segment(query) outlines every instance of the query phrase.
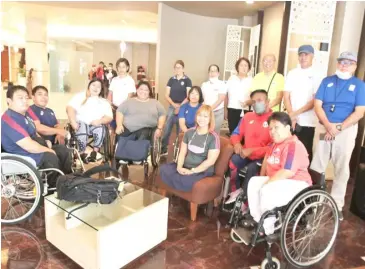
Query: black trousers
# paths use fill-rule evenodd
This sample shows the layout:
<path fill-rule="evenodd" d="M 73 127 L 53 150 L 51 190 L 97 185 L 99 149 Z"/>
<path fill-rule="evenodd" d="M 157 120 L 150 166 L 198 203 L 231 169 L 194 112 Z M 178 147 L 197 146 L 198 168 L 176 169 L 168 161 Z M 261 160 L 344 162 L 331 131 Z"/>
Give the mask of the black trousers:
<path fill-rule="evenodd" d="M 313 155 L 313 143 L 315 131 L 315 127 L 311 127 L 301 126 L 298 124 L 296 124 L 295 130 L 295 134 L 298 138 L 304 145 L 308 153 L 310 163 L 311 163 Z"/>
<path fill-rule="evenodd" d="M 51 148 L 55 151 L 56 155 L 52 153 L 48 152 L 44 153 L 40 163 L 39 165 L 39 169 L 54 168 L 58 169 L 62 171 L 66 174 L 70 174 L 72 171 L 71 172 L 72 160 L 72 150 L 63 145 L 55 145 Z M 56 183 L 59 173 L 55 172 L 50 172 L 52 173 L 48 173 L 48 184 L 53 187 Z"/>
<path fill-rule="evenodd" d="M 229 131 L 231 135 L 237 126 L 241 118 L 240 114 L 241 116 L 242 109 L 240 109 L 228 108 L 228 113 L 227 118 L 228 116 L 228 121 Z M 245 109 L 244 113 L 248 112 Z"/>

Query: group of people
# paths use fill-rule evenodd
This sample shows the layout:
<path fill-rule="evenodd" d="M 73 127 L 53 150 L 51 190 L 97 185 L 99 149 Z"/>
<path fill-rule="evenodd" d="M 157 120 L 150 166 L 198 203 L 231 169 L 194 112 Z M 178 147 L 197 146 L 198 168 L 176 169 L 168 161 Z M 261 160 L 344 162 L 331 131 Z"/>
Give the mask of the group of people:
<path fill-rule="evenodd" d="M 163 165 L 160 169 L 161 178 L 166 184 L 183 191 L 189 191 L 198 180 L 214 174 L 214 166 L 220 152 L 220 130 L 224 120 L 228 120 L 231 142 L 234 148 L 234 153 L 229 164 L 232 180 L 231 198 L 244 190 L 252 217 L 257 222 L 264 211 L 287 203 L 301 190 L 312 184 L 308 171 L 309 167 L 319 172 L 324 172 L 330 158 L 334 164 L 335 172 L 332 194 L 341 212 L 349 176 L 349 161 L 354 147 L 358 121 L 365 115 L 365 84 L 354 76 L 357 60 L 355 53 L 343 52 L 338 59 L 336 75 L 321 79 L 313 68 L 314 48 L 309 45 L 302 45 L 298 51 L 299 66 L 289 72 L 286 78 L 275 71 L 275 56 L 270 54 L 263 57 L 263 71 L 253 78 L 249 76 L 251 62 L 242 56 L 235 65 L 237 73 L 226 82 L 219 80 L 219 66 L 214 64 L 208 67 L 208 80 L 200 86 L 193 86 L 191 79 L 184 72 L 184 62 L 179 60 L 174 63 L 175 75 L 168 80 L 165 97 L 169 105 L 167 110 L 154 98 L 150 84 L 141 80 L 137 86 L 129 73 L 130 65 L 127 59 L 121 58 L 116 61 L 116 73 L 113 73 L 113 65 L 109 64 L 110 70 L 106 73 L 102 62 L 90 78 L 87 90 L 76 94 L 66 106 L 69 122 L 75 133 L 83 162 L 94 161 L 106 135 L 104 126 L 109 126 L 117 136 L 140 140 L 145 139 L 154 131 L 154 139 L 162 137 L 162 154 L 166 154 L 172 130 L 175 124 L 177 135 L 180 131 L 184 133 L 177 162 Z M 69 172 L 69 149 L 63 145 L 67 132 L 61 128 L 53 110 L 47 107 L 48 99 L 48 89 L 39 85 L 32 89 L 33 106 L 28 107 L 28 91 L 23 86 L 12 86 L 7 93 L 8 110 L 2 115 L 2 147 L 4 151 L 33 158 L 40 168 L 60 168 Z M 237 171 L 247 166 L 246 182 L 240 182 Z M 267 234 L 272 233 L 274 220 L 266 220 L 264 227 Z M 86 154 L 88 136 L 93 136 L 93 149 L 90 154 Z M 315 130 L 320 138 L 313 155 L 313 141 Z M 105 87 L 105 77 L 108 81 L 108 94 Z M 281 112 L 283 101 L 287 112 Z M 256 163 L 262 163 L 261 172 L 257 167 Z"/>
<path fill-rule="evenodd" d="M 95 64 L 93 64 L 91 69 L 88 74 L 88 79 L 91 80 L 95 78 L 97 78 L 103 81 L 104 82 L 106 87 L 110 87 L 109 86 L 111 82 L 114 77 L 117 77 L 117 73 L 114 69 L 113 67 L 113 63 L 109 63 L 108 66 L 105 65 L 103 61 L 100 61 L 98 65 L 98 66 Z"/>

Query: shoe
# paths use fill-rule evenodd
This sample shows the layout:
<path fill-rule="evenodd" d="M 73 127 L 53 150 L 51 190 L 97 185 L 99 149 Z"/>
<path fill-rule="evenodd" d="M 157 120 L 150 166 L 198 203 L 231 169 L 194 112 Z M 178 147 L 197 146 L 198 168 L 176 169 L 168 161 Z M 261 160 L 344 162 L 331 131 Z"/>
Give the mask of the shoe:
<path fill-rule="evenodd" d="M 139 165 L 143 162 L 139 161 L 133 161 L 133 164 L 138 165 Z"/>
<path fill-rule="evenodd" d="M 89 158 L 88 156 L 88 161 L 91 162 L 96 162 L 97 158 L 97 152 L 96 151 L 92 151 L 90 154 Z"/>
<path fill-rule="evenodd" d="M 343 221 L 344 219 L 343 212 L 341 211 L 343 210 L 339 211 L 339 221 Z"/>
<path fill-rule="evenodd" d="M 81 155 L 80 153 L 80 157 L 82 161 L 84 164 L 88 164 L 89 162 L 87 156 L 87 154 L 86 153 L 82 153 Z"/>
<path fill-rule="evenodd" d="M 242 188 L 240 188 L 234 191 L 229 194 L 229 198 L 225 203 L 225 204 L 229 204 L 235 202 L 237 197 L 239 196 L 239 194 L 243 192 Z"/>
<path fill-rule="evenodd" d="M 119 159 L 119 164 L 125 165 L 128 164 L 128 161 L 120 160 Z"/>
<path fill-rule="evenodd" d="M 162 150 L 160 156 L 164 156 L 168 155 L 168 151 L 166 150 Z"/>

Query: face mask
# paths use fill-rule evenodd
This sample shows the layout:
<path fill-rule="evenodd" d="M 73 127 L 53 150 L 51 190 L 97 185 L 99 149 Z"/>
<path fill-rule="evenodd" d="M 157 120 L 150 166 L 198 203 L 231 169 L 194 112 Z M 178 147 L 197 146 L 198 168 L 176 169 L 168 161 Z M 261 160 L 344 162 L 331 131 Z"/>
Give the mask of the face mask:
<path fill-rule="evenodd" d="M 256 114 L 260 115 L 264 113 L 266 110 L 266 104 L 263 102 L 256 102 L 253 106 L 253 108 Z"/>
<path fill-rule="evenodd" d="M 339 70 L 336 70 L 335 74 L 341 79 L 346 80 L 351 78 L 352 76 L 353 75 L 349 72 L 343 72 Z"/>
<path fill-rule="evenodd" d="M 209 81 L 213 83 L 218 81 L 220 79 L 217 77 L 212 77 L 214 78 L 209 78 Z"/>

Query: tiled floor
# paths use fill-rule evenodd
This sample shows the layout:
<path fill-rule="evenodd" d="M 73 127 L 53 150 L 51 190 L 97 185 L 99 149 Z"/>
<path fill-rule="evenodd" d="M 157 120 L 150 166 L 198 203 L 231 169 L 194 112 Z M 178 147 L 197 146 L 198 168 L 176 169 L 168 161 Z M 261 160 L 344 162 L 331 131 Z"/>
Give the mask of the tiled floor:
<path fill-rule="evenodd" d="M 252 249 L 246 246 L 235 243 L 230 239 L 229 230 L 225 226 L 228 216 L 216 212 L 212 218 L 206 217 L 201 209 L 198 214 L 197 222 L 191 222 L 189 218 L 189 208 L 187 203 L 173 196 L 170 201 L 168 229 L 168 235 L 167 240 L 128 265 L 124 268 L 131 269 L 198 269 L 202 268 L 211 269 L 239 269 L 258 268 L 264 256 L 263 244 Z M 17 226 L 2 226 L 2 268 L 20 269 L 47 268 L 55 269 L 62 268 L 81 268 L 47 241 L 45 237 L 44 213 L 42 208 L 31 220 Z M 365 266 L 365 262 L 361 257 L 365 256 L 365 222 L 352 214 L 346 209 L 344 213 L 345 219 L 340 225 L 340 231 L 334 247 L 330 255 L 323 261 L 312 269 L 326 268 L 335 269 L 360 267 Z M 143 178 L 143 168 L 134 166 L 130 170 L 129 176 L 132 182 L 150 188 L 153 184 L 153 176 L 146 182 Z M 273 245 L 273 255 L 282 260 L 282 268 L 292 268 L 285 261 L 280 252 L 278 245 Z M 349 206 L 352 192 L 352 184 L 348 188 L 346 200 Z"/>

